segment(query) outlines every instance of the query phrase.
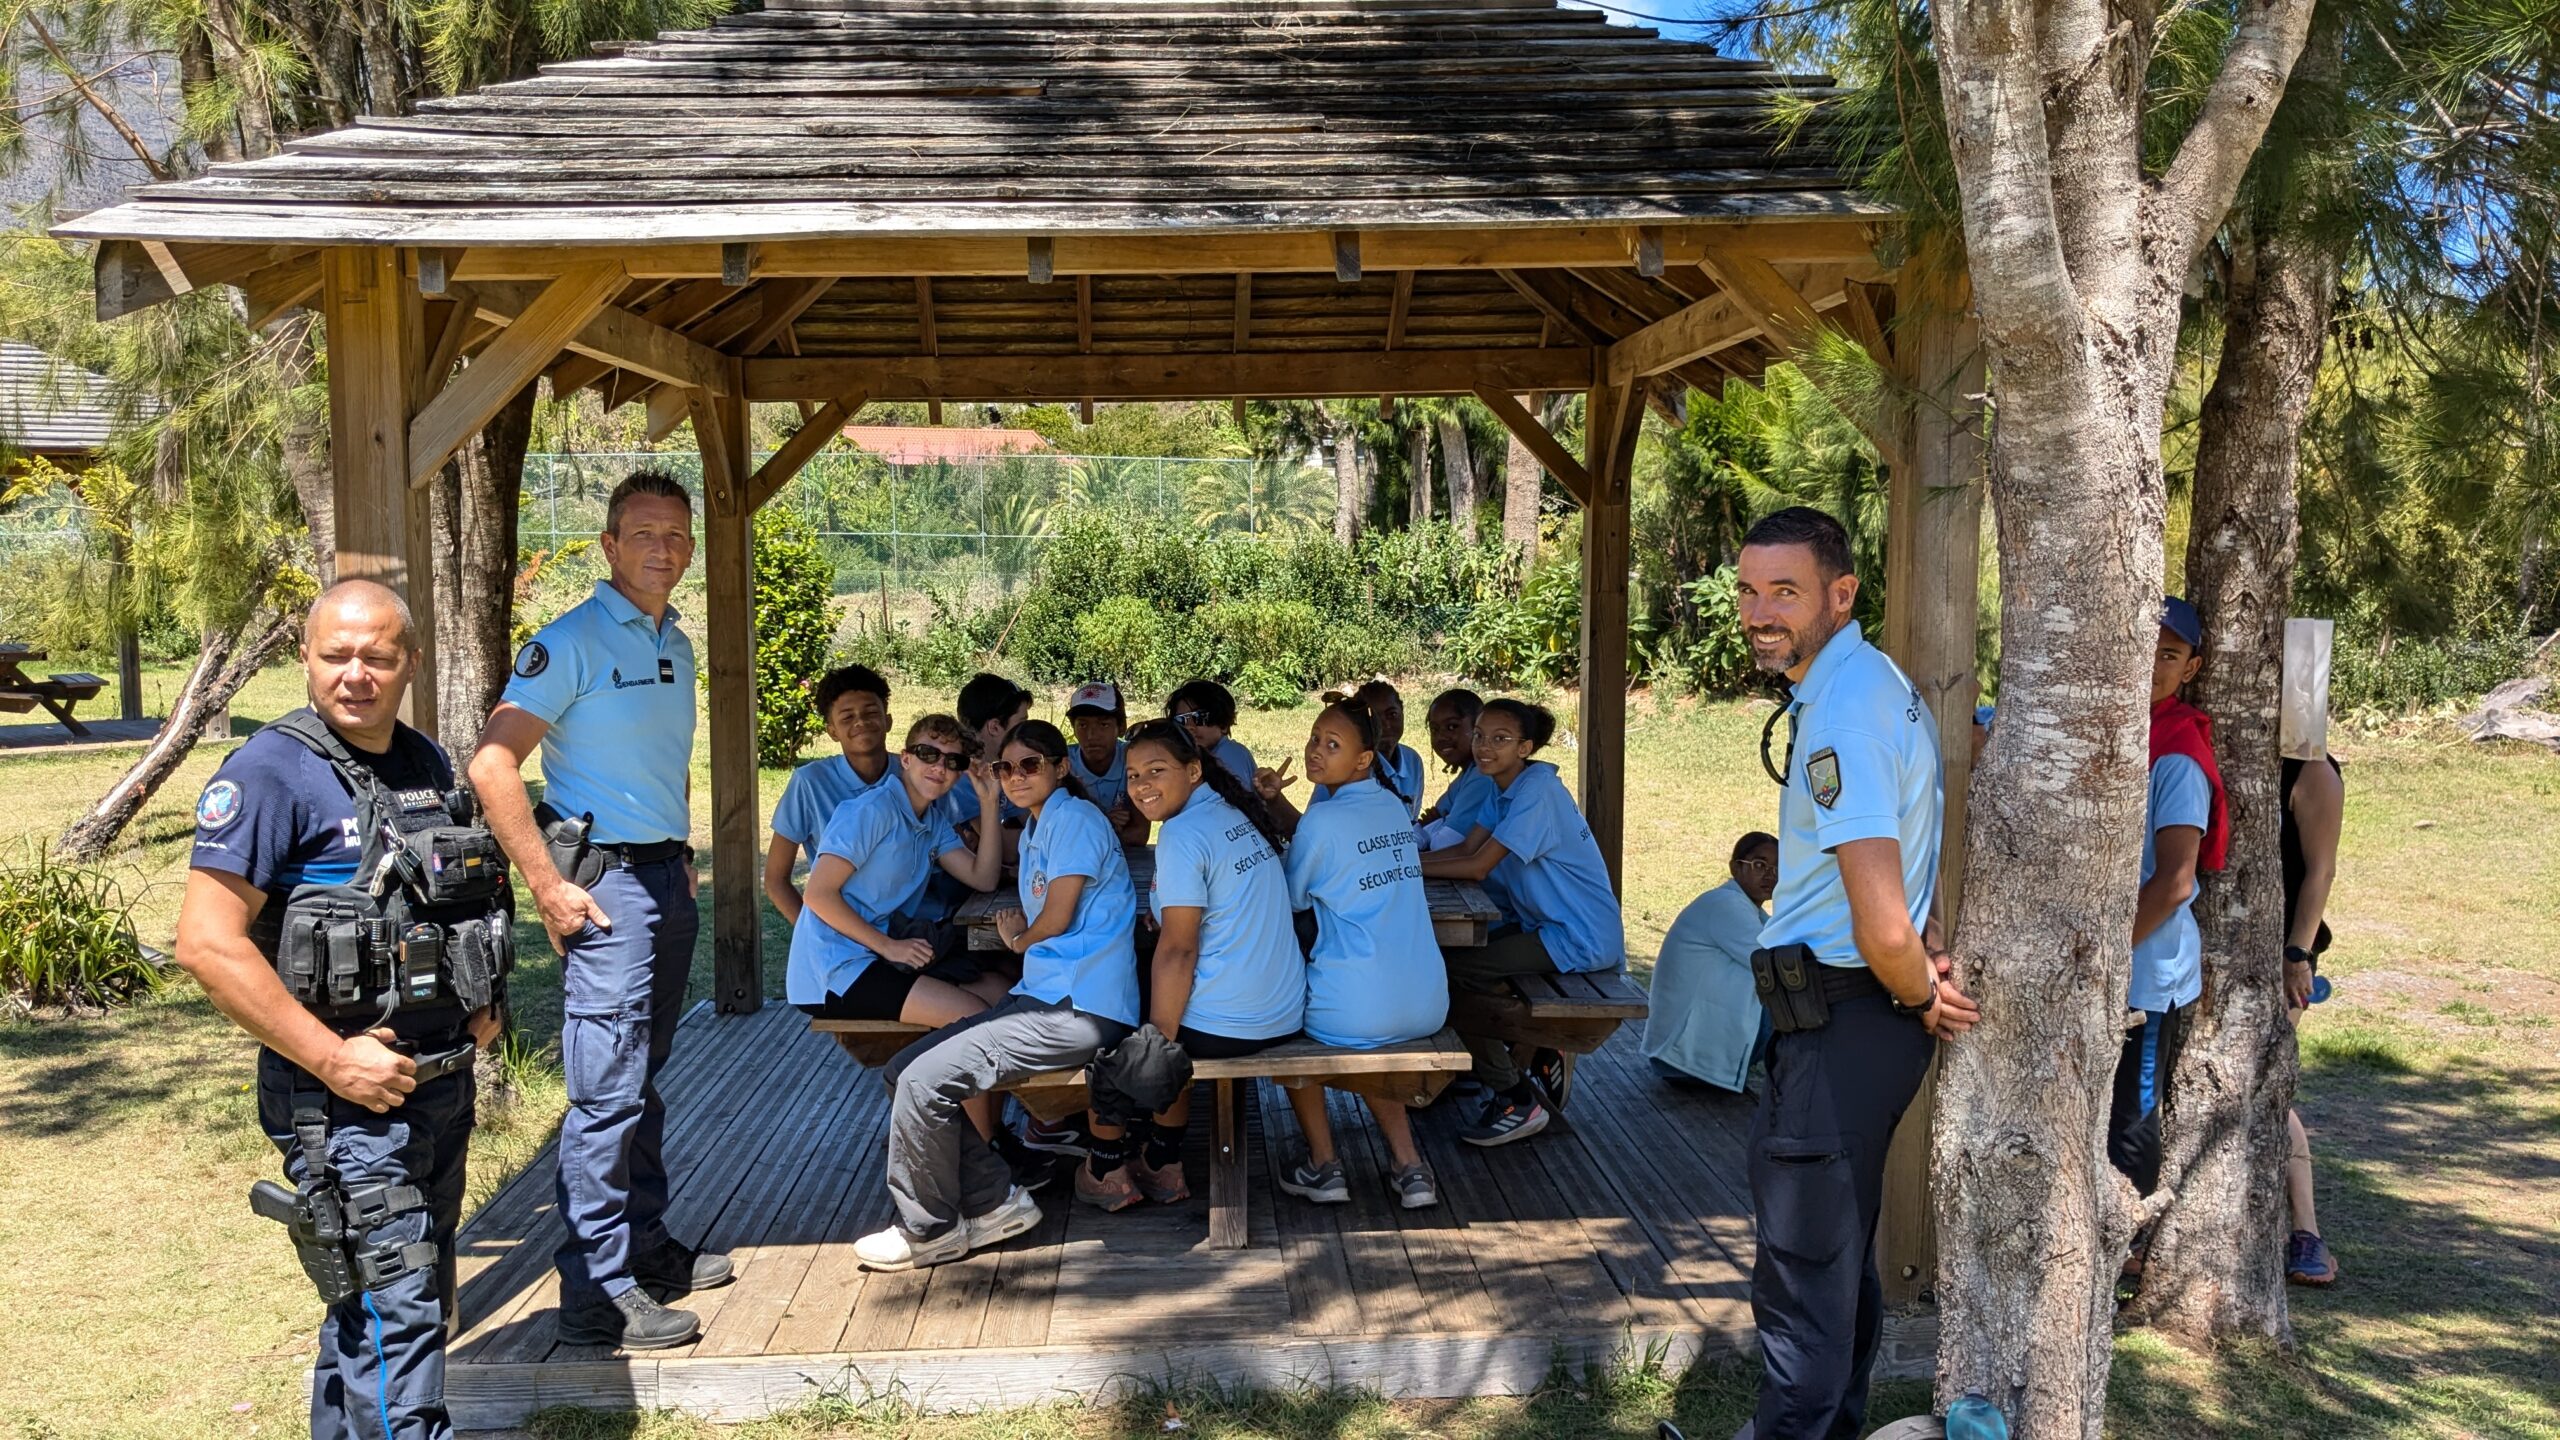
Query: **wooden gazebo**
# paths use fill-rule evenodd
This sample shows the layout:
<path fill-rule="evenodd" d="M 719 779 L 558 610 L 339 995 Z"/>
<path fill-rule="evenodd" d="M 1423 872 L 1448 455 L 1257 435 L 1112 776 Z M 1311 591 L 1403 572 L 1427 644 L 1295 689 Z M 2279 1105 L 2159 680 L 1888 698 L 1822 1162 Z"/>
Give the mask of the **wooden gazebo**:
<path fill-rule="evenodd" d="M 288 153 L 158 185 L 56 232 L 97 242 L 99 310 L 109 318 L 212 283 L 238 286 L 253 320 L 316 303 L 327 324 L 338 573 L 379 578 L 406 592 L 431 642 L 426 479 L 532 377 L 645 407 L 662 430 L 690 417 L 703 454 L 717 1004 L 727 1012 L 760 1005 L 750 528 L 752 513 L 869 401 L 1067 401 L 1474 394 L 1494 410 L 1584 508 L 1581 800 L 1614 865 L 1622 830 L 1631 449 L 1646 404 L 1683 384 L 1715 388 L 1837 327 L 1881 359 L 1908 403 L 1873 429 L 1894 474 L 1890 646 L 1935 702 L 1947 740 L 1952 832 L 1960 834 L 1973 651 L 1981 380 L 1961 296 L 1912 296 L 1882 254 L 1892 218 L 1852 192 L 1817 124 L 1789 134 L 1772 97 L 1822 98 L 1829 86 L 1542 0 L 774 0 L 763 9 L 291 144 Z M 1518 397 L 1577 389 L 1589 395 L 1585 451 L 1570 454 Z M 777 454 L 751 464 L 747 406 L 800 401 L 808 420 Z M 438 698 L 422 677 L 412 718 L 430 722 Z"/>

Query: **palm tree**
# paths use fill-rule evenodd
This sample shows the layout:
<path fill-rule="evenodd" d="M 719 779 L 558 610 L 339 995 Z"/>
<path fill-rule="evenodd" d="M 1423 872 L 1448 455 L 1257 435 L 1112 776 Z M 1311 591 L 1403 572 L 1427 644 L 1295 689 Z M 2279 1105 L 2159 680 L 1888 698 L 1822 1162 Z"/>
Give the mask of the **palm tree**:
<path fill-rule="evenodd" d="M 1294 531 L 1320 531 L 1337 518 L 1334 510 L 1336 475 L 1324 469 L 1283 458 L 1257 458 L 1195 466 L 1188 487 L 1190 522 L 1202 530 L 1273 534 Z"/>

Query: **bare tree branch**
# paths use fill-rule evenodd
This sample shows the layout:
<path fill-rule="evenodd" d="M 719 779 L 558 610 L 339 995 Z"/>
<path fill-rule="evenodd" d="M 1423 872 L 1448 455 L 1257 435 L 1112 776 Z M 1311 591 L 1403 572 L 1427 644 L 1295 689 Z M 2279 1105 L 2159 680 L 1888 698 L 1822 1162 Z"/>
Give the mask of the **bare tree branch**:
<path fill-rule="evenodd" d="M 2157 234 L 2178 248 L 2169 253 L 2179 269 L 2192 261 L 2222 222 L 2270 122 L 2310 28 L 2314 0 L 2250 0 L 2243 7 L 2222 66 L 2199 114 L 2153 196 L 2153 216 Z"/>

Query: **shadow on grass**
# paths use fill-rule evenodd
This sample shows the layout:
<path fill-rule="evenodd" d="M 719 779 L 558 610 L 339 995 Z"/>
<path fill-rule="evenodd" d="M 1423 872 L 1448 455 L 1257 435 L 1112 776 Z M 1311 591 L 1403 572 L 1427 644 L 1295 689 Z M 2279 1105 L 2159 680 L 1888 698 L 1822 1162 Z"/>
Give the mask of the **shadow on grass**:
<path fill-rule="evenodd" d="M 2464 1055 L 2423 1061 L 2381 1032 L 2355 1031 L 2306 1041 L 2300 1107 L 2313 1139 L 2322 1228 L 2341 1264 L 2342 1282 L 2330 1290 L 2293 1289 L 2294 1355 L 2246 1347 L 2204 1358 L 2138 1332 L 2119 1342 L 2110 1400 L 2121 1433 L 2158 1437 L 2496 1435 L 2560 1435 L 2560 1352 L 2550 1318 L 2560 1306 L 2560 1234 L 2545 1200 L 2560 1171 L 2560 1069 L 2502 1069 Z"/>

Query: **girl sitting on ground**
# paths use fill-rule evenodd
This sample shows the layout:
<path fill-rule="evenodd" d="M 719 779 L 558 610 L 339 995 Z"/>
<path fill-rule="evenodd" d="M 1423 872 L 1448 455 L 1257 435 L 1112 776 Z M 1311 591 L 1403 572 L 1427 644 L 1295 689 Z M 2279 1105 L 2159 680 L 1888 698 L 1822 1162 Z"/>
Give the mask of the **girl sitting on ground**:
<path fill-rule="evenodd" d="M 1315 720 L 1304 754 L 1307 778 L 1331 789 L 1331 799 L 1303 816 L 1286 856 L 1286 874 L 1292 907 L 1314 913 L 1314 938 L 1306 975 L 1305 1032 L 1326 1045 L 1362 1050 L 1433 1035 L 1446 1023 L 1450 992 L 1424 893 L 1419 850 L 1405 802 L 1375 775 L 1382 725 L 1357 698 L 1330 705 Z M 1282 1189 L 1316 1203 L 1341 1204 L 1350 1199 L 1344 1168 L 1337 1155 L 1322 1086 L 1310 1081 L 1287 1091 L 1310 1152 L 1278 1176 Z M 1435 1179 L 1416 1146 L 1406 1106 L 1372 1096 L 1367 1100 L 1392 1157 L 1391 1190 L 1407 1210 L 1437 1204 Z"/>
<path fill-rule="evenodd" d="M 1130 798 L 1146 818 L 1160 824 L 1149 904 L 1157 926 L 1147 1018 L 1195 1060 L 1244 1057 L 1289 1040 L 1299 1032 L 1306 995 L 1304 960 L 1296 945 L 1279 841 L 1261 804 L 1231 773 L 1201 754 L 1181 726 L 1160 720 L 1136 727 L 1128 740 Z M 1095 1123 L 1093 1164 L 1078 1176 L 1078 1198 L 1114 1211 L 1143 1197 L 1168 1205 L 1189 1198 L 1180 1155 L 1191 1104 L 1189 1090 L 1152 1120 L 1133 1154 L 1118 1127 Z"/>
<path fill-rule="evenodd" d="M 1501 793 L 1461 844 L 1423 857 L 1424 877 L 1497 882 L 1491 889 L 1504 917 L 1485 946 L 1452 950 L 1447 955 L 1451 987 L 1499 994 L 1515 974 L 1614 971 L 1624 965 L 1623 919 L 1603 856 L 1554 765 L 1534 757 L 1554 737 L 1555 717 L 1542 707 L 1506 698 L 1486 702 L 1476 725 L 1476 762 Z M 1481 1119 L 1459 1137 L 1479 1146 L 1499 1145 L 1535 1134 L 1549 1122 L 1547 1102 L 1561 1106 L 1567 1073 L 1560 1052 L 1539 1050 L 1525 1075 L 1504 1041 L 1490 1036 L 1464 1035 L 1476 1063 L 1473 1075 L 1492 1092 Z"/>
<path fill-rule="evenodd" d="M 1256 774 L 1256 762 L 1250 751 L 1230 735 L 1238 714 L 1235 699 L 1223 684 L 1200 678 L 1187 683 L 1167 697 L 1166 716 L 1183 727 L 1201 753 L 1224 765 L 1242 786 L 1251 787 Z"/>
<path fill-rule="evenodd" d="M 1023 961 L 1023 977 L 1006 1001 L 921 1040 L 893 1060 L 886 1074 L 893 1091 L 885 1175 L 896 1215 L 892 1225 L 857 1242 L 854 1253 L 867 1269 L 900 1270 L 946 1262 L 1033 1228 L 1042 1212 L 1027 1192 L 1013 1186 L 1006 1158 L 960 1123 L 965 1103 L 1041 1072 L 1081 1068 L 1134 1031 L 1140 1014 L 1134 945 L 1135 895 L 1120 844 L 1099 810 L 1078 795 L 1065 763 L 1068 742 L 1046 721 L 1015 725 L 990 770 L 1024 813 L 1018 884 L 1022 910 L 999 917 L 999 937 Z"/>

